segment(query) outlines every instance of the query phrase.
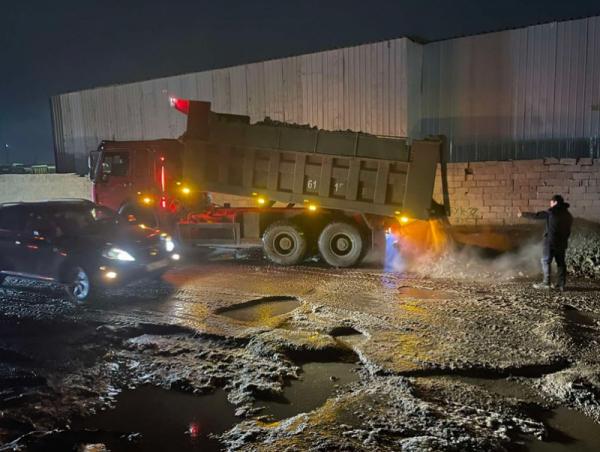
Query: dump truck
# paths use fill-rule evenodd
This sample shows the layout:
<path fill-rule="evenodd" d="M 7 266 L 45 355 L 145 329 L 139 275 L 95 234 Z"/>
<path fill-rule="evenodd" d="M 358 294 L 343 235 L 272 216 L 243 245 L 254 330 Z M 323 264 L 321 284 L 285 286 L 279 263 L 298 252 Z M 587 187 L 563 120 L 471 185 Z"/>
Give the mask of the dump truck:
<path fill-rule="evenodd" d="M 335 267 L 356 266 L 369 250 L 380 243 L 383 232 L 413 220 L 425 220 L 444 213 L 445 209 L 432 200 L 436 170 L 439 163 L 444 161 L 444 138 L 435 137 L 409 142 L 407 138 L 380 136 L 352 131 L 333 131 L 269 120 L 251 124 L 248 116 L 212 112 L 210 102 L 171 98 L 172 107 L 187 115 L 186 131 L 178 140 L 130 141 L 104 141 L 90 156 L 94 201 L 117 210 L 130 220 L 171 230 L 181 244 L 191 247 L 244 248 L 261 247 L 269 260 L 279 265 L 296 265 L 310 256 L 318 255 L 328 264 Z M 243 206 L 231 202 L 214 203 L 212 194 L 246 200 Z"/>

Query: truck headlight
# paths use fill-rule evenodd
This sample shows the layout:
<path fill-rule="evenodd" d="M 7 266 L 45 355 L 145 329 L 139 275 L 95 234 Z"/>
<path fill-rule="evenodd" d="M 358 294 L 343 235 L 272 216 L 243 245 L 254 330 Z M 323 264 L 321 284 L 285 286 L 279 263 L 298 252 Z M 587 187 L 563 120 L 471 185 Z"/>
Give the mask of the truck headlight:
<path fill-rule="evenodd" d="M 171 238 L 170 237 L 166 237 L 168 238 L 165 238 L 165 248 L 167 252 L 172 252 L 175 248 L 175 244 Z"/>
<path fill-rule="evenodd" d="M 135 261 L 135 258 L 128 252 L 119 248 L 113 247 L 104 252 L 103 256 L 109 259 L 123 261 Z"/>

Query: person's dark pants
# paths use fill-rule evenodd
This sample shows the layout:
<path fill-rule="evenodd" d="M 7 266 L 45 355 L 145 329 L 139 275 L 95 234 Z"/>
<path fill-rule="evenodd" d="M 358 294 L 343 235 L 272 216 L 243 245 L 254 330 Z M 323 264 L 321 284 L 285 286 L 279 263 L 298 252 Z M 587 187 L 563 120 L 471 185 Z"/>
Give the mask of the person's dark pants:
<path fill-rule="evenodd" d="M 550 284 L 551 272 L 551 264 L 554 259 L 556 262 L 558 271 L 558 275 L 557 285 L 564 288 L 566 283 L 566 278 L 567 272 L 565 259 L 566 253 L 566 249 L 557 249 L 547 246 L 543 246 L 543 256 L 541 260 L 543 272 L 543 284 Z"/>

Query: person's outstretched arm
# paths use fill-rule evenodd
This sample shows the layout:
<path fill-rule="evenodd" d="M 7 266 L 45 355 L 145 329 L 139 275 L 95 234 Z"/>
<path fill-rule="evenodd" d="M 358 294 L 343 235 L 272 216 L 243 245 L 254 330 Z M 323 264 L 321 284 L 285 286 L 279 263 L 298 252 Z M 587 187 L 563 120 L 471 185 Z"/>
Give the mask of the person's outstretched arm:
<path fill-rule="evenodd" d="M 528 219 L 539 220 L 544 220 L 549 216 L 548 211 L 544 210 L 545 211 L 531 212 L 519 212 L 518 216 L 521 217 Z"/>

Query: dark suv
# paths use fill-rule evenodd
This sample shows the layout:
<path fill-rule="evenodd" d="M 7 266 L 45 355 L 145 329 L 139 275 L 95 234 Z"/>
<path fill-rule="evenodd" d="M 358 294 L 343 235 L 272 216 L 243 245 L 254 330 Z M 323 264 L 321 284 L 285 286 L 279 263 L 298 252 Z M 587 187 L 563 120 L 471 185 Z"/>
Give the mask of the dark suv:
<path fill-rule="evenodd" d="M 171 237 L 155 229 L 128 223 L 111 210 L 86 200 L 63 200 L 45 202 L 0 204 L 0 284 L 8 275 L 61 283 L 71 298 L 77 301 L 85 301 L 99 288 L 124 284 L 133 280 L 161 274 L 179 257 Z"/>

